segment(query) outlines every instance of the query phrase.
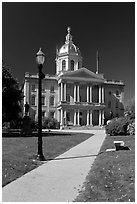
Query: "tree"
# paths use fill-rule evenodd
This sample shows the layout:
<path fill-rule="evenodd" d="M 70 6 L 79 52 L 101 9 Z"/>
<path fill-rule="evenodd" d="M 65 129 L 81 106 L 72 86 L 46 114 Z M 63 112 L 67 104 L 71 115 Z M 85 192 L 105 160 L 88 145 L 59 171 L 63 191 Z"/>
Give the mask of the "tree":
<path fill-rule="evenodd" d="M 132 97 L 127 103 L 125 106 L 125 111 L 126 115 L 128 115 L 134 118 L 135 118 L 135 97 Z"/>
<path fill-rule="evenodd" d="M 18 120 L 20 117 L 20 113 L 22 112 L 21 103 L 21 102 L 23 98 L 22 90 L 19 89 L 19 85 L 16 79 L 14 79 L 11 73 L 8 68 L 6 68 L 3 64 L 2 66 L 2 116 L 3 122 L 9 122 Z"/>

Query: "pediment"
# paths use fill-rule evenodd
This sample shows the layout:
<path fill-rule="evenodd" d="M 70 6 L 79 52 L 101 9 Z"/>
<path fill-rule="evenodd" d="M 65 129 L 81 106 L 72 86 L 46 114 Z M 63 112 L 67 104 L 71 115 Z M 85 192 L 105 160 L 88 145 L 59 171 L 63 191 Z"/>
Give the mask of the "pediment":
<path fill-rule="evenodd" d="M 69 77 L 74 78 L 78 78 L 76 79 L 80 78 L 81 80 L 81 78 L 86 79 L 92 79 L 103 80 L 104 78 L 103 79 L 102 75 L 95 74 L 94 72 L 90 71 L 89 70 L 85 68 L 81 68 L 81 69 L 71 72 L 67 72 L 62 75 L 62 78 L 69 78 L 67 77 L 71 78 Z"/>

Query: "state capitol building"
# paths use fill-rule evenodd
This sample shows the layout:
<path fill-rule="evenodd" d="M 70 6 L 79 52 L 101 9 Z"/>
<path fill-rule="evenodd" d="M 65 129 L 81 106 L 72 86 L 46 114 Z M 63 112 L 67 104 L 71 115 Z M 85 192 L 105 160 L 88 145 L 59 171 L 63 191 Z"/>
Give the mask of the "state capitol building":
<path fill-rule="evenodd" d="M 68 26 L 65 44 L 57 51 L 56 56 L 56 73 L 54 76 L 46 75 L 42 82 L 42 117 L 53 117 L 59 121 L 61 127 L 68 126 L 101 126 L 105 124 L 103 123 L 112 117 L 118 117 L 123 116 L 124 112 L 123 102 L 124 96 L 124 84 L 122 81 L 106 80 L 103 75 L 98 72 L 98 59 L 97 62 L 97 69 L 96 73 L 93 72 L 82 66 L 82 58 L 81 53 L 78 47 L 74 44 L 72 40 L 72 36 L 70 32 L 70 28 Z M 37 120 L 38 114 L 38 74 L 32 74 L 27 72 L 25 73 L 24 90 L 24 105 L 27 101 L 30 104 L 29 115 L 32 119 Z"/>

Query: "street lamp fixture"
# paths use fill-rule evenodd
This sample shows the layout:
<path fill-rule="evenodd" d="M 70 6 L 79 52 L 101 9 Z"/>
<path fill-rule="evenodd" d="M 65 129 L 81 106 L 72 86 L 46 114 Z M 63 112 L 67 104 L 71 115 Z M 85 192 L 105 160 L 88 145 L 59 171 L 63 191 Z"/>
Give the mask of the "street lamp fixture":
<path fill-rule="evenodd" d="M 43 65 L 45 60 L 45 54 L 42 52 L 41 47 L 36 55 L 36 60 L 38 67 L 39 74 L 38 83 L 38 148 L 37 159 L 41 161 L 45 161 L 45 158 L 43 154 L 42 143 L 43 143 L 42 140 L 42 111 L 41 90 L 42 89 L 41 86 L 42 83 L 41 82 L 42 80 L 45 76 L 42 72 Z"/>

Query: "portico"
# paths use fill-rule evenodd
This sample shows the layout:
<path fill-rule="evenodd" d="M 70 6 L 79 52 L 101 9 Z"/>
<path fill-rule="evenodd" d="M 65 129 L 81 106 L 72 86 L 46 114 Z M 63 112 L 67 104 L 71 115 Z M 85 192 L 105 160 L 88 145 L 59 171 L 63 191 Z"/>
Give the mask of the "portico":
<path fill-rule="evenodd" d="M 96 125 L 100 125 L 100 126 L 104 124 L 104 107 L 105 109 L 104 100 L 104 87 L 102 77 L 101 79 L 93 77 L 93 76 L 92 72 L 88 71 L 84 68 L 80 68 L 82 69 L 75 71 L 72 73 L 67 73 L 61 76 L 58 81 L 59 91 L 58 109 L 60 116 L 60 125 L 62 126 L 70 124 L 75 126 L 84 125 L 89 126 Z M 86 77 L 80 77 L 84 75 L 85 75 L 86 73 Z M 69 118 L 66 117 L 66 115 L 69 115 Z"/>

